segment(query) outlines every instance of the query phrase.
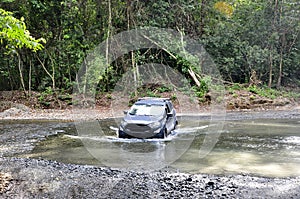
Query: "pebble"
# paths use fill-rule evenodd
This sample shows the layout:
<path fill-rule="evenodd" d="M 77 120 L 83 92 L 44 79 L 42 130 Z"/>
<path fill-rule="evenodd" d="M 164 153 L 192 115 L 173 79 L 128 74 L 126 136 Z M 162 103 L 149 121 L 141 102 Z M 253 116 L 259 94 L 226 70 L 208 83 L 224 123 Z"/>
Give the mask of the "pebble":
<path fill-rule="evenodd" d="M 220 176 L 214 175 L 188 174 L 178 172 L 174 173 L 166 171 L 162 172 L 143 172 L 112 170 L 111 168 L 87 166 L 60 163 L 55 161 L 18 158 L 5 158 L 0 161 L 3 168 L 4 161 L 6 166 L 5 170 L 12 175 L 14 189 L 8 190 L 1 195 L 4 198 L 16 197 L 35 198 L 36 194 L 41 198 L 60 198 L 70 196 L 73 198 L 99 198 L 99 196 L 106 198 L 152 198 L 156 196 L 159 198 L 235 198 L 254 198 L 264 196 L 264 198 L 272 198 L 272 194 L 275 194 L 276 190 L 280 189 L 284 198 L 296 197 L 300 192 L 300 179 L 296 177 L 283 179 L 277 179 L 239 175 Z M 202 179 L 211 179 L 205 183 Z M 33 180 L 32 172 L 36 173 Z M 186 183 L 187 181 L 191 182 L 192 179 L 194 183 Z M 250 183 L 256 186 L 249 186 Z M 54 181 L 57 186 L 53 186 Z M 22 192 L 19 192 L 21 188 Z"/>

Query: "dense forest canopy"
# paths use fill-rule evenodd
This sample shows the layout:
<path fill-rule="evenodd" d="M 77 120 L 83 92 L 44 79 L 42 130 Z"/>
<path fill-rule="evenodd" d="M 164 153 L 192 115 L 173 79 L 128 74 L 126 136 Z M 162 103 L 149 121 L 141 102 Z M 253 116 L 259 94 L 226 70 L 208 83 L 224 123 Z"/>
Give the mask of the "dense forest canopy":
<path fill-rule="evenodd" d="M 161 0 L 150 0 L 146 1 L 134 0 L 59 0 L 1 0 L 0 7 L 0 90 L 13 90 L 17 89 L 42 91 L 46 89 L 60 90 L 72 92 L 72 87 L 76 79 L 76 74 L 88 53 L 106 39 L 120 32 L 146 26 L 162 28 L 170 28 L 201 42 L 220 70 L 224 81 L 234 83 L 250 83 L 254 77 L 258 84 L 274 87 L 288 86 L 300 87 L 300 2 L 296 0 L 231 0 L 225 1 L 209 0 L 175 0 L 171 1 Z M 127 54 L 113 62 L 101 79 L 99 85 L 99 91 L 110 91 L 120 76 L 127 70 L 131 68 L 133 60 L 137 63 L 147 60 L 159 63 L 166 63 L 190 78 L 187 69 L 189 64 L 179 57 L 175 59 L 162 50 L 148 50 L 144 49 Z"/>

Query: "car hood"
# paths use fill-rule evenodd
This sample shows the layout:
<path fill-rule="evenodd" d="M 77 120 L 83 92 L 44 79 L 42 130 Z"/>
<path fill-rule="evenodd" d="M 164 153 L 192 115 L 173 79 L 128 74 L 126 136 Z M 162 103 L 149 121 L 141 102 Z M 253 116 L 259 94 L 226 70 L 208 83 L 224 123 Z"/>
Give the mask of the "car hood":
<path fill-rule="evenodd" d="M 163 119 L 163 115 L 159 116 L 155 116 L 141 115 L 131 115 L 127 114 L 124 118 L 125 121 L 129 123 L 145 124 L 146 125 L 154 122 L 159 121 Z"/>

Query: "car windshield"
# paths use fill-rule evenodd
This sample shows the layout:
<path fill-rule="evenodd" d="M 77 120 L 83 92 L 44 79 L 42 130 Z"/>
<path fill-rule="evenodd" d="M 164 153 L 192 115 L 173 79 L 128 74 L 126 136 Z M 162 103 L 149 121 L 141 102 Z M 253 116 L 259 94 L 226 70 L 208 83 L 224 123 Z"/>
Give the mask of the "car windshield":
<path fill-rule="evenodd" d="M 132 106 L 129 112 L 130 115 L 142 115 L 157 116 L 162 115 L 164 112 L 164 106 L 162 105 L 154 105 L 140 104 L 136 105 L 136 104 Z"/>

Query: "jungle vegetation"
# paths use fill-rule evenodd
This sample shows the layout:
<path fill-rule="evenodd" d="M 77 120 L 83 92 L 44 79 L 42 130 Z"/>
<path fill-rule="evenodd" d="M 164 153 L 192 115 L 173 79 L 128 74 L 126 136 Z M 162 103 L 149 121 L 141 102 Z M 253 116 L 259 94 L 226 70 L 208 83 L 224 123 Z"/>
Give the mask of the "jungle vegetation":
<path fill-rule="evenodd" d="M 278 89 L 285 87 L 300 88 L 300 3 L 296 0 L 229 0 L 225 1 L 211 0 L 149 0 L 145 1 L 137 0 L 2 0 L 0 4 L 0 90 L 21 90 L 30 95 L 30 91 L 52 91 L 72 93 L 72 88 L 76 80 L 76 74 L 86 57 L 97 45 L 113 35 L 140 27 L 171 28 L 200 42 L 213 59 L 219 70 L 225 83 L 230 85 L 243 84 Z M 131 68 L 133 64 L 147 58 L 156 63 L 166 63 L 187 77 L 192 85 L 196 84 L 189 71 L 191 66 L 182 59 L 173 57 L 165 50 L 137 50 L 123 56 L 110 64 L 104 76 L 99 79 L 98 92 L 110 92 L 122 74 Z"/>

